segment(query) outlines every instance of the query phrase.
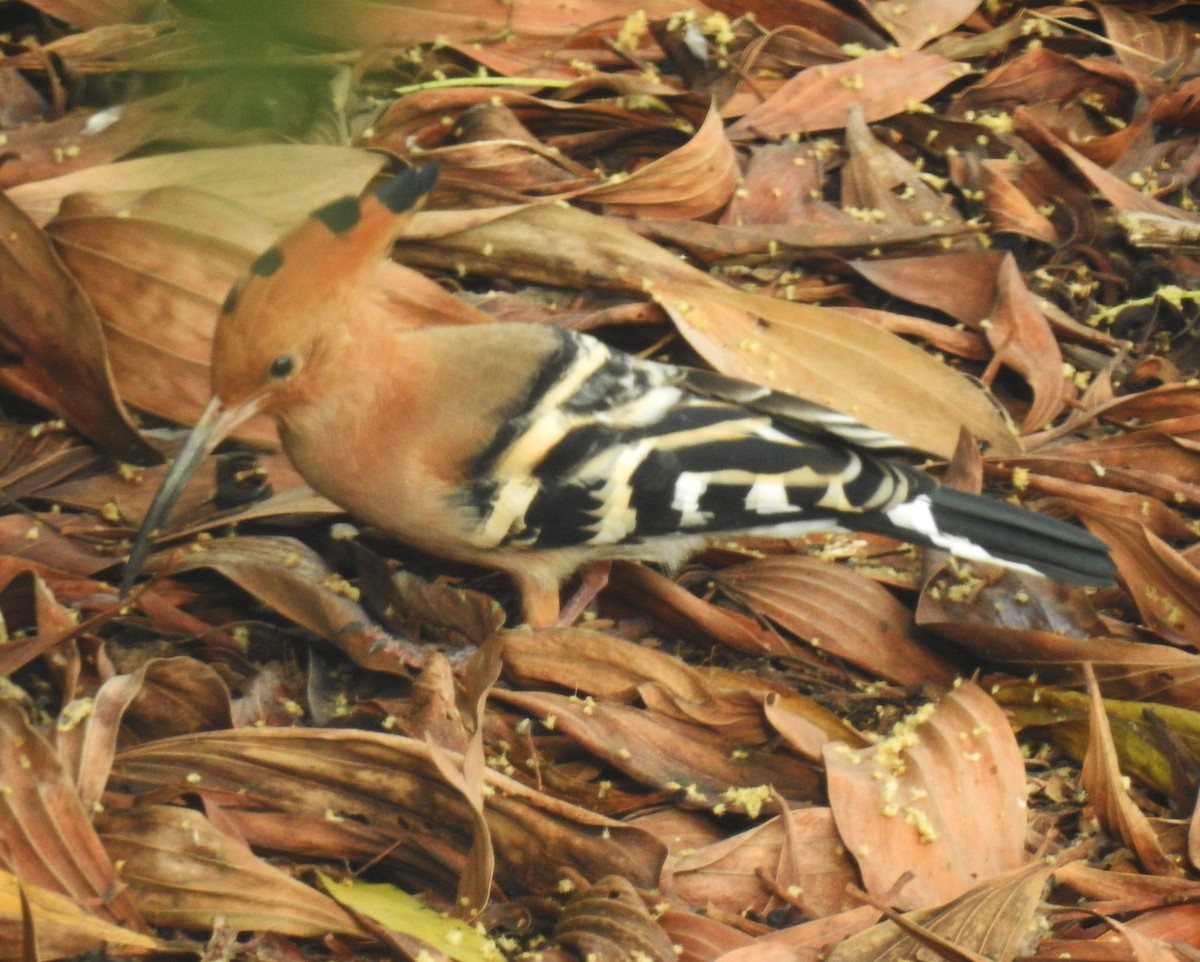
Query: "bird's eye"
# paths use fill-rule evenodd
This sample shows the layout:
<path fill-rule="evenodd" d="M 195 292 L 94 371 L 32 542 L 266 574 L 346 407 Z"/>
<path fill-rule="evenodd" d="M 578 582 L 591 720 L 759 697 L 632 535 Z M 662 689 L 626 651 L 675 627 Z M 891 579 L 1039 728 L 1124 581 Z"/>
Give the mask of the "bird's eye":
<path fill-rule="evenodd" d="M 270 364 L 268 371 L 271 378 L 277 380 L 281 380 L 286 378 L 292 374 L 295 366 L 295 362 L 293 357 L 288 355 L 283 355 L 275 358 Z"/>

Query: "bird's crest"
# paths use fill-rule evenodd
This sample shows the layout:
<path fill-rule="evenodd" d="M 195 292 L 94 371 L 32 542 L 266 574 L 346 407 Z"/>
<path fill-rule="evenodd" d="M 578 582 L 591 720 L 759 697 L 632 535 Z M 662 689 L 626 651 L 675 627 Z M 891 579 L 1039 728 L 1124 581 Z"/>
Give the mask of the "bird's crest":
<path fill-rule="evenodd" d="M 377 275 L 392 245 L 431 190 L 437 178 L 437 164 L 430 163 L 419 169 L 406 169 L 362 197 L 346 196 L 320 207 L 255 259 L 246 276 L 230 291 L 223 304 L 215 332 L 213 354 L 214 393 L 231 403 L 280 387 L 291 371 L 298 371 L 320 335 L 374 308 L 370 298 Z"/>

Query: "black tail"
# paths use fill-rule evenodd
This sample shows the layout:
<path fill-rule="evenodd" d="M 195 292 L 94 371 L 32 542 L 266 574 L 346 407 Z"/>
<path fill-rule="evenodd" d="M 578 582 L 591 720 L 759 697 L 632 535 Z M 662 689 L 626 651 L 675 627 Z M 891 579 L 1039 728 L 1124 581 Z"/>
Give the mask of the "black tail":
<path fill-rule="evenodd" d="M 1115 567 L 1106 544 L 1078 526 L 996 500 L 940 486 L 915 497 L 882 515 L 864 516 L 859 527 L 948 552 L 964 559 L 983 561 L 1038 573 L 1058 581 L 1101 587 L 1113 584 Z"/>
<path fill-rule="evenodd" d="M 931 495 L 933 515 L 939 530 L 965 538 L 999 560 L 1028 566 L 1055 580 L 1086 585 L 1107 586 L 1113 583 L 1115 568 L 1107 545 L 1083 528 L 1003 502 L 939 486 Z"/>

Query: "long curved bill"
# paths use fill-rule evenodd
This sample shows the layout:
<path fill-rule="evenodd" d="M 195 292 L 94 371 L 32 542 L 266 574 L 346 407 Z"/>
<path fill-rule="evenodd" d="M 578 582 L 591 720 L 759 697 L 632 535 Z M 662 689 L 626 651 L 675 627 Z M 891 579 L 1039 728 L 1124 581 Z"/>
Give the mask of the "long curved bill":
<path fill-rule="evenodd" d="M 229 407 L 215 396 L 207 406 L 193 428 L 161 485 L 144 518 L 131 548 L 120 582 L 120 594 L 123 598 L 130 590 L 151 548 L 153 534 L 163 523 L 189 481 L 204 459 L 237 427 L 256 413 L 258 404 L 253 401 Z"/>

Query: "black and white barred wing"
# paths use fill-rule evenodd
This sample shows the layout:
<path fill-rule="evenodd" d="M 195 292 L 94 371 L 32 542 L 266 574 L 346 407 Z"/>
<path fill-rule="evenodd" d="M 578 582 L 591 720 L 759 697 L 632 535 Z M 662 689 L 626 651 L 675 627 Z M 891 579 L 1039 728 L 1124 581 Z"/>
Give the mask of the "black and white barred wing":
<path fill-rule="evenodd" d="M 788 536 L 811 530 L 870 530 L 960 556 L 1084 584 L 1111 584 L 1113 566 L 1106 546 L 1083 529 L 1000 502 L 943 488 L 928 476 L 883 454 L 906 449 L 905 443 L 826 408 L 715 374 L 646 362 L 612 351 L 594 338 L 557 332 L 557 348 L 547 357 L 535 384 L 511 412 L 505 427 L 472 467 L 471 505 L 479 514 L 480 547 L 536 550 L 641 545 L 672 537 L 692 538 L 750 532 Z"/>
<path fill-rule="evenodd" d="M 904 447 L 900 442 L 823 408 L 717 375 L 643 361 L 612 351 L 595 339 L 562 333 L 560 352 L 473 471 L 487 480 L 474 491 L 495 546 L 543 548 L 636 544 L 655 537 L 769 530 L 783 535 L 813 528 L 839 529 L 842 517 L 884 512 L 935 484 L 910 468 L 877 458 L 870 450 Z"/>

